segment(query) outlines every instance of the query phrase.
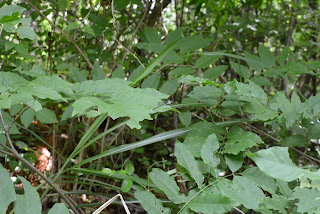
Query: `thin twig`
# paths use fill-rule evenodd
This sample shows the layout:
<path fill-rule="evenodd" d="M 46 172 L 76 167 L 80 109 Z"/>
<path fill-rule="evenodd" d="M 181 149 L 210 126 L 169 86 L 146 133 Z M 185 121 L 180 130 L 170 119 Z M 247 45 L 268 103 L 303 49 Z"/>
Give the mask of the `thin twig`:
<path fill-rule="evenodd" d="M 15 149 L 11 149 L 9 148 L 4 144 L 0 142 L 0 145 L 5 148 L 9 150 L 11 152 L 10 155 L 16 158 L 26 165 L 32 170 L 34 171 L 44 179 L 65 201 L 69 206 L 69 208 L 73 210 L 76 214 L 80 214 L 79 213 L 72 203 L 68 197 L 66 197 L 60 188 L 59 188 L 48 178 L 34 166 L 28 161 L 21 156 Z M 7 154 L 9 152 L 4 152 L 4 154 Z M 0 152 L 3 152 L 1 149 Z M 10 136 L 9 137 L 10 139 Z M 11 139 L 10 140 L 11 142 Z"/>
<path fill-rule="evenodd" d="M 25 1 L 35 10 L 44 18 L 53 26 L 66 38 L 67 38 L 68 41 L 72 43 L 77 50 L 84 59 L 88 65 L 91 71 L 93 68 L 93 66 L 89 60 L 85 55 L 84 53 L 74 41 L 62 30 L 58 27 L 52 22 L 48 19 L 46 15 L 45 15 L 34 5 L 28 0 Z"/>
<path fill-rule="evenodd" d="M 10 146 L 13 151 L 16 151 L 15 147 L 14 147 L 10 137 L 9 134 L 9 129 L 7 128 L 6 127 L 2 113 L 2 109 L 0 109 L 0 116 L 2 125 L 6 136 Z"/>
<path fill-rule="evenodd" d="M 133 33 L 132 38 L 128 46 L 127 50 L 129 50 L 130 49 L 133 42 L 137 33 L 143 22 L 149 9 L 148 5 L 148 1 L 147 1 L 145 6 L 145 10 L 143 16 L 137 26 L 134 32 Z M 122 66 L 127 55 L 127 52 L 125 52 L 121 62 L 121 66 Z M 131 53 L 130 50 L 129 53 Z"/>
<path fill-rule="evenodd" d="M 8 127 L 8 130 L 10 130 L 14 123 L 24 112 L 30 108 L 30 106 L 26 106 L 19 114 L 18 116 L 13 119 L 11 123 Z"/>
<path fill-rule="evenodd" d="M 13 154 L 11 153 L 0 149 L 0 153 L 2 153 L 9 156 L 13 157 Z"/>
<path fill-rule="evenodd" d="M 130 53 L 139 63 L 144 69 L 145 67 L 136 55 L 134 54 L 123 45 L 121 43 L 117 38 L 115 38 L 116 42 L 126 51 Z M 111 6 L 112 12 L 113 26 L 116 31 L 115 19 L 116 21 L 114 13 L 114 0 L 112 0 Z M 121 67 L 123 63 L 124 62 L 121 62 Z M 125 53 L 126 55 L 126 52 Z"/>

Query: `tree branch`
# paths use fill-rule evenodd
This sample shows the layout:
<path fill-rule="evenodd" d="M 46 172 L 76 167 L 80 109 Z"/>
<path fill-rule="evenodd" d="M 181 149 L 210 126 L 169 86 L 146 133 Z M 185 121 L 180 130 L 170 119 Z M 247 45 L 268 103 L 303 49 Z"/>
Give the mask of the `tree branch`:
<path fill-rule="evenodd" d="M 71 42 L 80 54 L 83 57 L 90 69 L 91 71 L 93 68 L 93 66 L 89 60 L 85 55 L 83 52 L 75 42 L 66 34 L 65 34 L 63 30 L 62 30 L 58 27 L 52 22 L 48 19 L 46 15 L 45 15 L 34 5 L 28 0 L 25 1 L 35 10 L 44 18 L 53 26 L 70 42 Z"/>

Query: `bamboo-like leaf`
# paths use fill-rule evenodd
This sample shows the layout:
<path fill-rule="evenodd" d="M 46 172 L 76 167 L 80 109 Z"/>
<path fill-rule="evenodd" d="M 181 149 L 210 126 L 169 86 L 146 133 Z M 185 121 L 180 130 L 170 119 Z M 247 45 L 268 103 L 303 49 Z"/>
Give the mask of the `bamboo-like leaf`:
<path fill-rule="evenodd" d="M 178 42 L 180 38 L 178 38 L 173 42 L 164 50 L 160 53 L 158 57 L 157 57 L 144 69 L 140 72 L 140 73 L 133 81 L 130 85 L 130 86 L 134 87 L 143 79 L 150 74 L 155 66 L 160 63 L 164 56 L 168 54 L 168 52 L 169 52 L 173 49 L 174 45 Z"/>
<path fill-rule="evenodd" d="M 116 154 L 131 150 L 137 148 L 141 147 L 158 142 L 164 140 L 176 137 L 187 133 L 191 131 L 190 129 L 178 129 L 170 131 L 161 133 L 145 140 L 133 143 L 120 146 L 117 147 L 101 153 L 97 155 L 90 158 L 86 159 L 75 165 L 74 165 L 73 169 L 87 163 L 92 162 L 90 161 L 96 160 L 100 158 L 105 157 Z"/>

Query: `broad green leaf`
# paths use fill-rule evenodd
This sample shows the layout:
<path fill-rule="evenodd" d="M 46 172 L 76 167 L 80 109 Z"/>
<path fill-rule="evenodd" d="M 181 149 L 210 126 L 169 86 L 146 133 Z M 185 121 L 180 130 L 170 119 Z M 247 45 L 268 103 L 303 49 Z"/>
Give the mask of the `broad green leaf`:
<path fill-rule="evenodd" d="M 296 93 L 294 93 L 292 94 L 291 103 L 289 101 L 285 96 L 283 93 L 277 93 L 277 95 L 276 100 L 279 108 L 283 113 L 283 115 L 286 119 L 286 125 L 288 128 L 292 126 L 300 116 L 299 111 L 301 107 L 301 103 L 300 99 Z"/>
<path fill-rule="evenodd" d="M 200 189 L 203 185 L 204 177 L 199 168 L 195 159 L 192 155 L 190 151 L 188 150 L 186 146 L 179 142 L 176 142 L 175 145 L 175 151 L 174 153 L 177 159 L 178 164 L 185 168 L 190 174 L 190 175 L 196 182 L 199 188 L 200 186 Z"/>
<path fill-rule="evenodd" d="M 263 190 L 267 191 L 272 194 L 275 194 L 277 190 L 277 186 L 275 180 L 272 178 L 263 173 L 259 168 L 255 167 L 251 168 L 250 168 L 241 173 L 242 175 L 252 181 L 258 186 L 262 188 Z"/>
<path fill-rule="evenodd" d="M 132 175 L 133 174 L 135 169 L 133 164 L 131 160 L 128 160 L 125 165 L 125 170 L 128 175 Z"/>
<path fill-rule="evenodd" d="M 203 55 L 205 56 L 201 56 L 195 63 L 195 67 L 198 68 L 205 68 L 212 64 L 213 64 L 221 57 L 219 56 L 211 56 Z"/>
<path fill-rule="evenodd" d="M 250 79 L 250 80 L 256 84 L 256 85 L 263 86 L 271 86 L 272 84 L 267 78 L 260 76 L 256 76 Z"/>
<path fill-rule="evenodd" d="M 233 135 L 229 134 L 228 140 L 225 145 L 223 151 L 224 153 L 236 155 L 243 151 L 244 151 L 248 148 L 259 145 L 259 144 L 263 143 L 263 142 L 259 136 L 253 133 L 249 132 L 241 132 L 241 133 Z"/>
<path fill-rule="evenodd" d="M 236 73 L 242 77 L 246 79 L 248 79 L 251 75 L 250 71 L 249 70 L 249 69 L 244 66 L 234 62 L 230 61 L 231 66 Z"/>
<path fill-rule="evenodd" d="M 201 36 L 196 35 L 194 36 L 188 36 L 181 39 L 175 46 L 175 48 L 178 48 L 182 51 L 180 52 L 186 53 L 199 49 L 205 47 L 210 43 L 212 39 L 205 39 L 201 38 Z"/>
<path fill-rule="evenodd" d="M 225 154 L 225 159 L 226 163 L 231 171 L 234 172 L 235 172 L 242 166 L 244 159 L 244 155 L 245 157 L 244 153 L 240 153 L 237 155 Z"/>
<path fill-rule="evenodd" d="M 236 82 L 236 94 L 245 97 L 250 97 L 255 99 L 261 103 L 265 105 L 267 104 L 268 100 L 267 94 L 265 93 L 263 89 L 254 83 L 250 81 L 249 80 L 249 84 L 245 84 L 240 82 Z"/>
<path fill-rule="evenodd" d="M 25 86 L 20 88 L 18 91 L 18 93 L 32 96 L 35 96 L 41 99 L 61 100 L 63 100 L 62 96 L 56 91 L 47 87 L 30 82 L 29 84 Z"/>
<path fill-rule="evenodd" d="M 214 133 L 217 137 L 217 139 L 222 141 L 224 139 L 221 135 L 225 133 L 225 129 L 224 129 L 220 126 L 212 124 L 214 123 L 204 122 L 199 122 L 189 126 L 192 130 L 187 136 L 184 142 L 184 144 L 192 154 L 195 157 L 201 157 L 201 150 L 204 143 L 205 143 L 208 136 Z"/>
<path fill-rule="evenodd" d="M 255 153 L 247 153 L 247 156 L 251 158 L 254 161 L 261 171 L 270 176 L 277 179 L 289 182 L 298 179 L 300 175 L 303 171 L 295 165 L 294 165 L 292 161 L 289 157 L 288 148 L 284 147 L 272 147 L 267 149 L 261 150 Z"/>
<path fill-rule="evenodd" d="M 87 25 L 82 28 L 86 33 L 90 34 L 90 35 L 95 37 L 96 35 L 92 27 L 91 27 Z"/>
<path fill-rule="evenodd" d="M 278 113 L 279 112 L 275 111 L 269 109 L 267 109 L 262 113 L 256 113 L 252 118 L 253 120 L 257 120 L 266 121 L 274 119 L 278 117 Z"/>
<path fill-rule="evenodd" d="M 201 149 L 201 158 L 202 158 L 204 163 L 207 164 L 213 164 L 214 153 L 219 149 L 219 142 L 216 136 L 216 134 L 212 133 L 214 134 L 209 135 L 206 139 L 204 144 L 203 145 Z"/>
<path fill-rule="evenodd" d="M 116 69 L 112 72 L 112 78 L 116 78 L 123 79 L 125 78 L 125 74 L 124 70 L 120 67 Z"/>
<path fill-rule="evenodd" d="M 278 179 L 276 179 L 276 185 L 277 185 L 280 192 L 282 194 L 286 197 L 288 198 L 292 196 L 292 191 L 289 186 L 288 182 Z"/>
<path fill-rule="evenodd" d="M 252 59 L 246 61 L 249 66 L 255 71 L 257 72 L 261 72 L 261 71 L 264 67 L 262 63 L 261 62 L 259 57 L 255 55 L 253 55 L 247 52 L 245 52 L 245 57 L 248 59 Z"/>
<path fill-rule="evenodd" d="M 64 11 L 67 7 L 68 5 L 68 1 L 66 0 L 58 0 L 58 2 L 57 2 L 59 10 Z"/>
<path fill-rule="evenodd" d="M 69 210 L 68 209 L 64 203 L 55 203 L 51 209 L 49 210 L 48 214 L 69 214 Z"/>
<path fill-rule="evenodd" d="M 178 67 L 174 69 L 169 73 L 169 77 L 171 78 L 176 76 L 187 75 L 191 74 L 195 71 L 190 67 L 180 66 L 182 67 Z"/>
<path fill-rule="evenodd" d="M 298 185 L 294 190 L 293 194 L 291 199 L 299 199 L 299 202 L 296 204 L 298 208 L 298 212 L 303 213 L 307 212 L 308 213 L 312 214 L 314 213 L 318 213 L 320 210 L 320 191 L 316 189 L 314 189 L 300 188 Z"/>
<path fill-rule="evenodd" d="M 269 48 L 266 47 L 262 45 L 260 45 L 258 49 L 259 51 L 260 58 L 263 64 L 265 64 L 272 67 L 273 66 L 275 65 L 275 58 L 273 54 L 269 49 Z"/>
<path fill-rule="evenodd" d="M 95 80 L 102 80 L 106 78 L 106 76 L 103 70 L 100 66 L 98 62 L 95 62 L 93 67 L 92 74 L 92 79 Z"/>
<path fill-rule="evenodd" d="M 147 26 L 145 29 L 144 34 L 146 38 L 149 43 L 156 43 L 160 44 L 161 42 L 161 36 L 152 28 Z"/>
<path fill-rule="evenodd" d="M 13 4 L 11 5 L 6 5 L 1 7 L 0 10 L 0 19 L 4 17 L 5 16 L 11 16 L 14 12 L 18 12 L 18 14 L 22 14 L 26 9 L 18 5 Z"/>
<path fill-rule="evenodd" d="M 36 114 L 36 112 L 32 109 L 31 108 L 27 110 L 21 115 L 21 122 L 27 129 L 30 126 L 33 121 Z"/>
<path fill-rule="evenodd" d="M 228 67 L 229 66 L 223 65 L 219 65 L 208 69 L 204 72 L 204 78 L 213 79 L 215 79 L 219 77 Z"/>
<path fill-rule="evenodd" d="M 229 179 L 224 179 L 217 184 L 217 188 L 226 196 L 235 201 L 242 204 L 244 206 L 249 209 L 258 209 L 260 201 L 265 197 L 263 191 L 259 188 L 257 187 L 255 183 L 248 179 L 244 177 L 240 176 L 234 176 L 233 181 L 227 180 Z"/>
<path fill-rule="evenodd" d="M 187 127 L 189 126 L 191 122 L 192 116 L 190 112 L 191 111 L 184 111 L 179 113 L 179 118 L 182 124 Z"/>
<path fill-rule="evenodd" d="M 199 86 L 194 88 L 192 92 L 187 95 L 190 97 L 196 99 L 209 104 L 215 104 L 216 102 L 216 98 L 217 98 L 223 95 L 223 91 L 220 89 L 214 86 L 209 86 L 209 85 L 207 86 Z"/>
<path fill-rule="evenodd" d="M 315 95 L 317 96 L 312 96 L 308 98 L 305 102 L 301 104 L 301 108 L 299 110 L 300 115 L 302 113 L 304 117 L 312 119 L 314 118 L 314 113 L 316 113 L 315 108 L 318 106 L 319 109 L 320 98 L 320 94 Z"/>
<path fill-rule="evenodd" d="M 106 113 L 108 110 L 108 104 L 107 104 L 99 98 L 95 97 L 84 97 L 75 101 L 72 105 L 73 109 L 72 116 L 78 115 L 79 116 L 84 114 L 85 115 L 89 117 L 94 117 L 102 113 Z"/>
<path fill-rule="evenodd" d="M 68 26 L 65 28 L 65 31 L 70 31 L 75 29 L 80 26 L 77 22 L 69 22 Z"/>
<path fill-rule="evenodd" d="M 170 95 L 174 94 L 177 90 L 179 85 L 176 79 L 171 79 L 167 81 L 160 87 L 159 91 L 162 93 Z"/>
<path fill-rule="evenodd" d="M 18 75 L 14 73 L 8 72 L 2 72 L 4 71 L 0 72 L 0 79 L 3 81 L 0 81 L 0 91 L 2 92 L 10 90 L 11 91 L 15 91 L 21 86 L 27 83 L 27 80 Z"/>
<path fill-rule="evenodd" d="M 182 30 L 183 29 L 179 28 L 175 30 L 170 32 L 169 33 L 166 38 L 164 42 L 164 45 L 169 45 L 177 39 L 181 37 L 182 35 Z"/>
<path fill-rule="evenodd" d="M 142 88 L 152 88 L 157 89 L 160 81 L 161 75 L 161 73 L 159 72 L 156 73 L 149 76 L 142 82 L 141 87 Z"/>
<path fill-rule="evenodd" d="M 272 197 L 267 197 L 263 198 L 261 202 L 262 202 L 264 206 L 265 206 L 269 209 L 275 210 L 278 211 L 283 214 L 287 214 L 288 213 L 285 208 L 289 208 L 289 206 L 288 199 L 285 197 L 281 195 L 279 195 L 273 194 Z"/>
<path fill-rule="evenodd" d="M 130 0 L 122 0 L 120 1 L 114 1 L 114 6 L 115 10 L 119 10 L 119 11 L 125 8 L 126 8 L 126 7 L 130 2 Z"/>
<path fill-rule="evenodd" d="M 286 48 L 285 46 L 279 55 L 278 54 L 277 61 L 279 65 L 285 64 L 284 63 L 288 56 L 290 51 L 290 49 L 287 45 Z"/>
<path fill-rule="evenodd" d="M 133 184 L 133 180 L 129 178 L 128 178 L 124 180 L 123 179 L 121 186 L 121 191 L 124 192 L 129 192 Z"/>
<path fill-rule="evenodd" d="M 151 192 L 145 191 L 137 191 L 134 193 L 134 197 L 139 201 L 142 206 L 147 212 L 147 213 L 158 214 L 163 214 L 170 213 L 170 209 L 168 208 L 164 208 L 161 201 L 154 196 Z"/>
<path fill-rule="evenodd" d="M 42 76 L 46 74 L 46 73 L 40 66 L 36 65 L 35 64 L 32 68 L 32 70 L 28 71 L 26 71 L 22 69 L 15 69 L 18 70 L 19 73 L 29 75 L 27 76 L 35 77 Z"/>
<path fill-rule="evenodd" d="M 320 137 L 320 124 L 314 124 L 316 125 L 312 125 L 310 129 L 309 127 L 308 138 L 311 139 L 319 139 Z"/>
<path fill-rule="evenodd" d="M 16 200 L 16 195 L 13 183 L 7 170 L 1 166 L 0 167 L 0 178 L 1 182 L 0 189 L 0 213 L 6 213 L 8 207 L 12 202 Z"/>
<path fill-rule="evenodd" d="M 57 123 L 58 122 L 54 111 L 51 110 L 46 108 L 42 108 L 42 109 L 36 112 L 36 118 L 41 122 L 47 124 Z"/>
<path fill-rule="evenodd" d="M 286 138 L 280 143 L 282 145 L 280 146 L 295 147 L 305 147 L 308 143 L 308 139 L 301 135 L 292 135 Z"/>
<path fill-rule="evenodd" d="M 203 192 L 197 196 L 190 202 L 189 207 L 194 211 L 198 213 L 206 213 L 215 214 L 226 213 L 232 210 L 234 206 L 238 206 L 239 203 L 236 202 L 225 196 L 219 194 Z"/>
<path fill-rule="evenodd" d="M 7 112 L 3 111 L 2 110 L 3 120 L 4 118 L 4 123 L 6 127 L 6 128 L 11 124 L 13 119 L 12 118 Z M 12 125 L 12 126 L 9 131 L 9 134 L 21 134 L 17 127 L 16 122 Z M 0 123 L 0 133 L 4 133 L 4 131 L 3 126 L 1 121 Z"/>
<path fill-rule="evenodd" d="M 179 192 L 180 190 L 174 179 L 169 176 L 169 174 L 160 169 L 155 168 L 152 171 L 149 175 L 150 178 L 157 187 L 166 194 L 166 195 L 172 202 L 176 204 L 180 204 L 184 202 L 183 198 L 179 195 Z"/>
<path fill-rule="evenodd" d="M 35 39 L 37 35 L 36 34 L 30 27 L 24 26 L 20 26 L 19 28 L 18 26 L 17 33 L 20 39 L 25 39 L 25 38 L 30 40 L 34 40 Z"/>
<path fill-rule="evenodd" d="M 311 71 L 301 63 L 297 62 L 291 62 L 287 63 L 284 67 L 287 71 L 288 74 L 296 75 L 301 74 L 313 74 L 313 72 Z"/>
<path fill-rule="evenodd" d="M 41 214 L 42 207 L 39 195 L 34 187 L 32 187 L 30 183 L 22 177 L 19 176 L 19 178 L 22 182 L 24 189 L 24 195 L 17 195 L 17 199 L 14 204 L 14 212 L 17 214 Z"/>
<path fill-rule="evenodd" d="M 88 77 L 89 72 L 85 70 L 81 70 L 81 71 L 77 68 L 76 67 L 72 67 L 68 70 L 70 71 L 70 76 L 73 81 L 78 82 L 82 82 L 86 80 L 87 80 L 87 75 Z"/>

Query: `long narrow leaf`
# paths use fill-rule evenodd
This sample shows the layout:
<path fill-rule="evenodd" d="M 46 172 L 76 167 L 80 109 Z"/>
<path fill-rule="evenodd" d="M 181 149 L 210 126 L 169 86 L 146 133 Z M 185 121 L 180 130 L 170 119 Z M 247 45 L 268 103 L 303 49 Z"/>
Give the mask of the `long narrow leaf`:
<path fill-rule="evenodd" d="M 106 151 L 100 154 L 84 160 L 73 167 L 74 168 L 78 167 L 82 165 L 98 159 L 104 157 L 105 157 L 116 154 L 131 150 L 137 148 L 145 146 L 151 144 L 164 140 L 176 137 L 182 135 L 183 135 L 191 131 L 190 129 L 178 129 L 176 130 L 170 131 L 159 134 L 145 140 L 133 143 L 120 146 Z"/>
<path fill-rule="evenodd" d="M 172 50 L 174 45 L 181 39 L 179 38 L 173 42 L 164 50 L 160 53 L 158 57 L 157 57 L 144 69 L 140 72 L 140 73 L 133 81 L 130 85 L 130 86 L 134 87 L 143 79 L 151 73 L 153 69 L 163 58 L 166 55 Z"/>

